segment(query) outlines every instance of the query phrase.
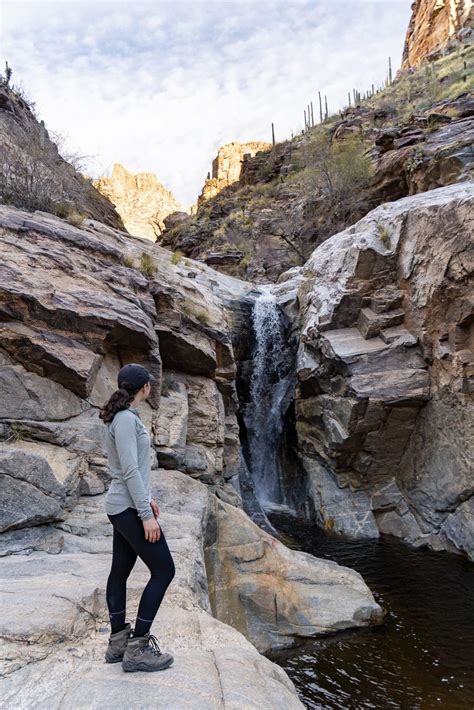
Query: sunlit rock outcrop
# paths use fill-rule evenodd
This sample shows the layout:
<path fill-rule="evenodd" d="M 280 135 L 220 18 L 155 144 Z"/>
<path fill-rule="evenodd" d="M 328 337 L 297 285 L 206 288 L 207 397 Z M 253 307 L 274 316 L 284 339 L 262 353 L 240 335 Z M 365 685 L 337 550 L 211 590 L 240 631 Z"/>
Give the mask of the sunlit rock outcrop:
<path fill-rule="evenodd" d="M 243 143 L 233 142 L 220 147 L 217 154 L 212 163 L 212 173 L 210 177 L 206 179 L 200 196 L 197 203 L 198 207 L 203 202 L 216 195 L 225 187 L 239 180 L 242 169 L 242 162 L 245 155 L 252 157 L 259 151 L 266 151 L 273 147 L 271 143 L 252 141 L 254 142 Z"/>
<path fill-rule="evenodd" d="M 104 176 L 95 181 L 95 185 L 100 193 L 104 195 L 116 208 L 121 217 L 127 231 L 132 235 L 156 241 L 164 227 L 164 220 L 167 216 L 176 211 L 185 211 L 175 198 L 172 192 L 159 182 L 156 176 L 151 173 L 143 173 L 133 174 L 119 164 L 114 164 L 110 177 Z"/>
<path fill-rule="evenodd" d="M 407 32 L 403 53 L 402 69 L 419 66 L 423 59 L 444 48 L 450 40 L 457 39 L 473 25 L 472 0 L 416 0 L 412 4 L 412 14 Z"/>

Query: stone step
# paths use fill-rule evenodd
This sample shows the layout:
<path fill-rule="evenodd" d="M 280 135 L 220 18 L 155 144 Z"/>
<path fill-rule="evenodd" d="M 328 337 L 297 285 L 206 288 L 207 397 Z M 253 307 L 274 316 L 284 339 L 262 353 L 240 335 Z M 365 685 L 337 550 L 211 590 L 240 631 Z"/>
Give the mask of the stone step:
<path fill-rule="evenodd" d="M 402 305 L 404 295 L 403 291 L 389 285 L 388 287 L 380 289 L 373 294 L 368 305 L 375 313 L 383 313 L 391 310 L 400 308 Z M 367 304 L 363 303 L 364 307 Z"/>
<path fill-rule="evenodd" d="M 336 355 L 343 358 L 382 350 L 388 345 L 377 336 L 369 340 L 364 339 L 357 328 L 343 328 L 338 330 L 326 331 L 323 334 L 324 338 L 328 341 L 332 349 Z"/>
<path fill-rule="evenodd" d="M 362 308 L 359 315 L 357 326 L 364 338 L 369 339 L 380 334 L 381 330 L 398 325 L 402 324 L 405 315 L 403 309 L 398 309 L 382 313 L 376 313 L 370 308 Z"/>
<path fill-rule="evenodd" d="M 417 338 L 408 330 L 402 325 L 396 325 L 398 326 L 393 326 L 381 331 L 380 334 L 381 339 L 386 343 L 389 344 L 397 339 L 401 339 L 401 342 L 406 345 L 415 345 L 417 342 Z"/>

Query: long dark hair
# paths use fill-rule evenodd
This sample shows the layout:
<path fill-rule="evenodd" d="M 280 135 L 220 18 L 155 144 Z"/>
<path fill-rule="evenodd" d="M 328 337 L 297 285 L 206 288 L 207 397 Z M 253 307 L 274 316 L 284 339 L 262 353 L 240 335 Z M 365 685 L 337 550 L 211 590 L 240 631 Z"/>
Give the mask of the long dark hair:
<path fill-rule="evenodd" d="M 128 408 L 135 395 L 140 390 L 133 385 L 123 381 L 119 389 L 115 390 L 109 399 L 103 407 L 99 415 L 102 420 L 106 423 L 111 423 L 116 413 L 120 411 Z"/>

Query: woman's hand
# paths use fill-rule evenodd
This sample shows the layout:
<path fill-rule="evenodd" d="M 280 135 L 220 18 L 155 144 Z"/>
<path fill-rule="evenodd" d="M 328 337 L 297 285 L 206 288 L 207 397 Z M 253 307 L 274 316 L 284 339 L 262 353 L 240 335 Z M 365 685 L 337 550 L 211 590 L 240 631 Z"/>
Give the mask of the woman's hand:
<path fill-rule="evenodd" d="M 154 499 L 153 498 L 150 502 L 151 507 L 153 511 L 155 518 L 159 517 L 160 513 L 160 511 L 158 505 Z"/>
<path fill-rule="evenodd" d="M 161 535 L 161 530 L 157 521 L 154 516 L 153 518 L 143 521 L 143 525 L 144 529 L 145 539 L 150 542 L 155 542 L 159 540 Z"/>

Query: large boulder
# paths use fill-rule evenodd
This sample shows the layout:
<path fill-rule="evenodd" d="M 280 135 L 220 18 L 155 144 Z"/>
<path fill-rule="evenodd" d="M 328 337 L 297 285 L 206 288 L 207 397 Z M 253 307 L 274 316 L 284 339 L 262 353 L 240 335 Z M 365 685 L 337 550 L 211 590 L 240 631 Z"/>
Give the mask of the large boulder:
<path fill-rule="evenodd" d="M 376 602 L 360 574 L 329 560 L 322 560 L 304 552 L 292 551 L 252 522 L 244 512 L 214 498 L 208 525 L 208 533 L 205 551 L 209 578 L 209 592 L 213 611 L 218 618 L 240 630 L 261 651 L 287 646 L 290 638 L 309 637 L 355 626 L 365 626 L 383 620 L 383 610 Z"/>

